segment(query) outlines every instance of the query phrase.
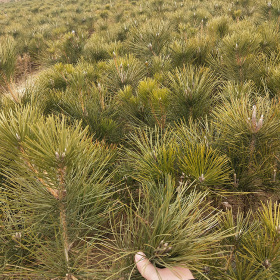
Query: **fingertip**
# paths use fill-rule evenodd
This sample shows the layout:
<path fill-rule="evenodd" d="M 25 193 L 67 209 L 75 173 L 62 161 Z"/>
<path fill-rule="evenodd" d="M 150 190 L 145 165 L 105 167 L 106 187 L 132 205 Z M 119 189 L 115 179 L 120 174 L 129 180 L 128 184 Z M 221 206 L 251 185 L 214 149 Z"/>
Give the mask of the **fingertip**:
<path fill-rule="evenodd" d="M 154 276 L 157 275 L 156 269 L 155 268 L 143 252 L 139 252 L 135 254 L 135 262 L 138 270 L 142 276 L 146 279 L 153 279 Z"/>
<path fill-rule="evenodd" d="M 146 256 L 143 252 L 139 251 L 141 252 L 137 252 L 135 255 L 135 262 L 137 263 L 143 261 L 146 257 Z"/>

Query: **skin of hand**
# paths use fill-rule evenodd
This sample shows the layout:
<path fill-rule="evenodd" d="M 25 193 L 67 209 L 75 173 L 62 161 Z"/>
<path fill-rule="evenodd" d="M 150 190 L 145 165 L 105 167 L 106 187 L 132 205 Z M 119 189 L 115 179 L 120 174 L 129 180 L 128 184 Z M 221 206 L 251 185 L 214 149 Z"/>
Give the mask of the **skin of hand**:
<path fill-rule="evenodd" d="M 142 252 L 138 252 L 135 256 L 135 262 L 138 270 L 141 274 L 146 280 L 187 280 L 194 279 L 194 278 L 190 270 L 186 268 L 178 267 L 173 267 L 173 269 L 165 268 L 162 269 L 156 268 L 153 265 L 146 257 L 146 255 Z"/>

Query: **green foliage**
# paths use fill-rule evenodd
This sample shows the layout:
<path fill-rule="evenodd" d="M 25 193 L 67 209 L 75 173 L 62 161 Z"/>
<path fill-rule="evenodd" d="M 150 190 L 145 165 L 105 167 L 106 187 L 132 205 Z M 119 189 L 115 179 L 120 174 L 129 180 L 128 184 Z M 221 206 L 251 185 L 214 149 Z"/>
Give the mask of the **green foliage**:
<path fill-rule="evenodd" d="M 98 70 L 93 66 L 84 62 L 80 62 L 76 67 L 70 64 L 65 64 L 59 63 L 49 68 L 41 73 L 40 74 L 30 88 L 27 87 L 27 95 L 30 95 L 30 99 L 46 113 L 46 114 L 52 112 L 52 110 L 56 110 L 61 102 L 61 96 L 66 90 L 75 91 L 77 98 L 79 98 L 79 102 L 81 103 L 81 92 L 86 91 L 87 86 L 92 86 L 92 83 L 98 79 L 99 75 Z M 76 101 L 70 98 L 68 99 L 72 101 Z"/>
<path fill-rule="evenodd" d="M 205 193 L 195 191 L 189 191 L 188 185 L 182 185 L 178 188 L 178 192 L 174 193 L 176 186 L 169 176 L 165 182 L 159 185 L 152 183 L 143 184 L 139 192 L 139 199 L 131 201 L 131 205 L 124 205 L 124 214 L 117 223 L 116 217 L 112 217 L 111 223 L 114 236 L 114 242 L 112 250 L 116 254 L 113 259 L 117 259 L 112 268 L 112 275 L 113 279 L 123 277 L 126 279 L 142 279 L 135 269 L 135 265 L 133 261 L 134 254 L 142 249 L 151 262 L 158 267 L 171 267 L 175 264 L 188 267 L 192 270 L 202 274 L 204 265 L 207 260 L 220 258 L 214 251 L 219 247 L 220 241 L 224 239 L 227 233 L 226 231 L 215 230 L 218 224 L 218 219 L 219 213 L 212 213 L 210 205 L 203 203 L 206 197 Z"/>
<path fill-rule="evenodd" d="M 2 168 L 12 168 L 14 161 L 17 161 L 20 156 L 21 152 L 21 148 L 19 143 L 27 137 L 31 137 L 32 134 L 31 129 L 35 123 L 42 120 L 41 112 L 38 110 L 29 106 L 23 108 L 16 106 L 12 109 L 11 107 L 9 110 L 1 112 L 0 119 L 1 125 L 0 129 L 1 139 L 1 151 L 0 155 L 1 159 L 1 173 L 3 172 Z"/>
<path fill-rule="evenodd" d="M 219 100 L 223 103 L 226 99 L 229 103 L 233 99 L 239 99 L 248 97 L 258 93 L 258 90 L 256 86 L 253 81 L 248 81 L 244 83 L 232 82 L 233 81 L 228 81 L 224 83 L 222 90 L 219 96 Z"/>
<path fill-rule="evenodd" d="M 253 212 L 249 212 L 246 217 L 245 215 L 239 212 L 235 220 L 231 211 L 225 215 L 223 223 L 227 229 L 235 225 L 235 234 L 229 239 L 225 239 L 231 247 L 231 252 L 227 261 L 226 268 L 226 272 L 223 276 L 233 280 L 244 279 L 251 279 L 255 280 L 262 279 L 279 279 L 279 255 L 278 253 L 280 244 L 279 239 L 279 205 L 275 203 L 274 206 L 271 201 L 269 203 L 263 204 L 261 209 L 258 212 L 258 219 L 255 219 L 254 223 L 251 223 Z M 232 260 L 236 263 L 233 265 Z"/>
<path fill-rule="evenodd" d="M 273 180 L 273 171 L 275 168 L 275 156 L 279 151 L 278 140 L 279 142 L 279 108 L 276 102 L 270 101 L 268 97 L 259 97 L 253 98 L 246 95 L 240 98 L 232 97 L 230 101 L 225 101 L 223 105 L 216 109 L 214 113 L 215 118 L 214 122 L 219 132 L 218 144 L 221 150 L 227 153 L 231 160 L 232 166 L 240 182 L 236 182 L 240 190 L 248 190 L 255 186 L 260 186 L 265 182 L 267 184 Z"/>
<path fill-rule="evenodd" d="M 177 157 L 177 153 L 176 146 L 173 140 L 173 136 L 170 130 L 164 131 L 157 127 L 153 129 L 149 129 L 146 131 L 138 130 L 130 136 L 131 140 L 130 141 L 131 146 L 125 150 L 126 154 L 125 157 L 129 161 L 129 165 L 131 168 L 130 175 L 140 181 L 147 181 L 151 180 L 156 182 L 164 180 L 167 174 L 175 174 L 175 164 Z"/>
<path fill-rule="evenodd" d="M 278 33 L 278 29 L 277 25 L 269 25 L 269 29 L 267 23 L 263 23 L 259 28 L 259 32 L 262 38 L 260 45 L 263 52 L 269 56 L 276 50 L 279 48 L 279 42 L 278 38 L 279 34 Z"/>
<path fill-rule="evenodd" d="M 146 66 L 148 71 L 148 75 L 153 77 L 161 82 L 164 82 L 167 72 L 171 70 L 172 68 L 172 62 L 169 55 L 161 55 L 159 56 L 154 56 L 150 59 L 149 63 L 147 60 L 145 63 Z"/>
<path fill-rule="evenodd" d="M 276 21 L 279 20 L 280 12 L 279 13 L 280 5 L 279 1 L 268 1 L 264 3 L 263 2 L 260 8 L 261 12 L 261 15 L 264 19 L 272 21 Z"/>
<path fill-rule="evenodd" d="M 279 37 L 279 1 L 247 0 L 188 1 L 158 0 L 143 1 L 69 0 L 62 2 L 51 0 L 25 0 L 0 4 L 0 83 L 1 87 L 0 120 L 0 279 L 56 279 L 66 280 L 89 279 L 141 279 L 133 261 L 135 252 L 144 251 L 152 262 L 159 267 L 186 266 L 192 270 L 196 279 L 237 280 L 279 279 L 279 183 L 280 178 L 279 105 L 280 80 Z M 278 203 L 270 202 L 259 210 L 260 200 L 266 201 L 269 197 Z M 239 192 L 246 192 L 246 199 L 239 199 L 233 196 Z M 224 214 L 221 209 L 232 208 Z"/>
<path fill-rule="evenodd" d="M 104 84 L 112 94 L 116 94 L 118 90 L 122 89 L 126 86 L 130 85 L 134 89 L 136 88 L 140 80 L 144 78 L 146 70 L 145 65 L 138 60 L 132 56 L 122 58 L 120 57 L 115 57 L 108 61 L 106 68 L 106 74 L 103 80 Z"/>
<path fill-rule="evenodd" d="M 0 237 L 5 240 L 5 256 L 1 260 L 1 272 L 13 274 L 13 266 L 17 274 L 17 264 L 24 270 L 31 270 L 35 277 L 63 277 L 67 274 L 72 275 L 93 275 L 97 272 L 92 270 L 92 265 L 86 266 L 86 259 L 91 258 L 91 263 L 95 257 L 90 252 L 95 246 L 96 241 L 103 233 L 102 226 L 106 221 L 106 213 L 111 207 L 110 198 L 111 194 L 110 179 L 112 175 L 108 173 L 114 150 L 93 142 L 86 136 L 87 130 L 81 130 L 80 123 L 73 127 L 67 127 L 65 119 L 50 117 L 45 120 L 38 120 L 29 127 L 29 137 L 20 138 L 19 134 L 14 135 L 14 127 L 3 118 L 1 125 L 1 135 L 12 136 L 2 144 L 9 154 L 14 154 L 14 161 L 8 166 L 3 166 L 3 173 L 7 183 L 1 189 L 2 197 L 1 226 L 6 234 Z M 19 120 L 16 126 L 19 132 L 25 130 L 26 124 Z M 16 251 L 8 246 L 12 242 L 18 245 Z M 23 109 L 22 114 L 31 115 L 32 111 Z M 1 160 L 6 159 L 3 154 Z"/>
<path fill-rule="evenodd" d="M 47 90 L 54 89 L 58 90 L 61 89 L 63 90 L 66 89 L 67 83 L 67 76 L 75 71 L 73 65 L 59 63 L 50 68 L 41 74 L 38 78 L 38 84 L 40 88 L 41 91 L 46 92 Z"/>
<path fill-rule="evenodd" d="M 16 47 L 14 39 L 10 37 L 6 37 L 6 38 L 0 41 L 0 85 L 4 86 L 8 83 L 13 79 L 15 73 L 16 63 Z"/>
<path fill-rule="evenodd" d="M 72 30 L 71 33 L 66 34 L 61 38 L 55 42 L 51 42 L 50 41 L 49 46 L 46 50 L 45 54 L 43 54 L 44 58 L 45 64 L 53 64 L 59 62 L 71 64 L 73 63 L 73 64 L 77 63 L 82 53 L 84 42 L 86 38 L 85 39 L 86 34 L 76 34 L 76 30 Z"/>
<path fill-rule="evenodd" d="M 208 23 L 208 30 L 211 34 L 211 35 L 220 37 L 221 38 L 225 37 L 229 32 L 229 28 L 230 20 L 229 18 L 225 16 L 220 16 L 222 17 L 216 17 L 212 19 Z"/>
<path fill-rule="evenodd" d="M 280 89 L 279 79 L 280 75 L 280 70 L 279 65 L 274 66 L 272 65 L 268 71 L 268 74 L 265 81 L 265 86 L 269 93 L 272 97 L 279 97 Z"/>
<path fill-rule="evenodd" d="M 87 61 L 96 62 L 103 60 L 109 59 L 113 56 L 113 52 L 117 52 L 117 49 L 119 44 L 115 43 L 109 43 L 102 37 L 95 35 L 90 38 L 85 45 L 83 53 L 84 57 Z"/>
<path fill-rule="evenodd" d="M 134 55 L 140 58 L 145 61 L 150 59 L 153 56 L 157 56 L 163 53 L 164 49 L 167 47 L 170 40 L 170 35 L 172 31 L 170 24 L 167 22 L 154 20 L 146 23 L 140 27 L 137 25 L 130 28 L 130 33 L 128 43 L 128 47 Z"/>
<path fill-rule="evenodd" d="M 205 65 L 208 57 L 213 50 L 215 46 L 215 41 L 208 36 L 201 36 L 201 34 L 191 38 L 185 38 L 174 42 L 171 46 L 171 56 L 173 63 L 175 67 L 180 67 L 186 64 L 193 63 L 197 65 Z"/>
<path fill-rule="evenodd" d="M 173 64 L 174 65 L 178 67 L 183 65 L 184 64 L 192 63 L 193 62 L 196 50 L 196 46 L 194 42 L 194 40 L 177 40 L 172 43 L 170 48 L 171 50 L 171 56 Z"/>
<path fill-rule="evenodd" d="M 99 140 L 105 140 L 110 143 L 118 143 L 122 135 L 122 124 L 117 122 L 118 117 L 115 111 L 115 103 L 110 97 L 106 90 L 99 84 L 95 85 L 94 81 L 98 78 L 96 69 L 93 65 L 83 62 L 81 62 L 74 67 L 69 64 L 57 64 L 44 72 L 39 76 L 35 84 L 26 94 L 31 96 L 24 102 L 34 104 L 43 111 L 45 115 L 52 114 L 65 114 L 72 123 L 76 121 L 81 121 L 83 127 L 88 126 L 89 132 Z"/>
<path fill-rule="evenodd" d="M 153 79 L 148 79 L 141 81 L 135 93 L 133 91 L 131 87 L 127 87 L 123 90 L 118 93 L 118 98 L 119 106 L 123 112 L 119 112 L 123 118 L 128 121 L 128 125 L 135 126 L 147 126 L 152 127 L 156 125 L 159 127 L 164 128 L 166 125 L 169 118 L 169 114 L 168 110 L 169 104 L 169 91 L 166 87 L 161 87 L 157 81 Z"/>
<path fill-rule="evenodd" d="M 213 128 L 208 121 L 194 122 L 191 118 L 188 126 L 183 123 L 177 126 L 174 135 L 178 148 L 178 167 L 181 173 L 181 181 L 195 181 L 198 186 L 210 188 L 216 192 L 223 191 L 223 189 L 228 187 L 229 179 L 231 172 L 228 157 L 214 148 L 215 140 L 213 136 Z"/>
<path fill-rule="evenodd" d="M 217 85 L 217 81 L 214 76 L 209 69 L 205 68 L 198 68 L 191 66 L 189 66 L 182 69 L 176 69 L 173 73 L 169 73 L 168 77 L 169 79 L 169 87 L 171 92 L 170 101 L 170 105 L 172 109 L 171 113 L 174 120 L 183 119 L 187 120 L 190 118 L 196 119 L 204 116 L 208 114 L 213 107 L 215 99 L 215 89 Z"/>
<path fill-rule="evenodd" d="M 221 155 L 219 152 L 208 147 L 205 144 L 189 145 L 183 142 L 182 147 L 183 151 L 181 152 L 182 156 L 180 159 L 179 164 L 180 169 L 187 178 L 192 180 L 196 180 L 198 185 L 205 186 L 213 186 L 217 188 L 219 185 L 223 185 L 229 182 L 229 178 L 230 170 L 228 162 L 228 158 L 224 155 Z"/>
<path fill-rule="evenodd" d="M 263 76 L 262 58 L 259 53 L 260 49 L 260 36 L 257 34 L 252 35 L 249 31 L 245 30 L 227 36 L 222 39 L 221 43 L 221 47 L 218 52 L 217 58 L 215 60 L 213 57 L 209 60 L 210 64 L 215 70 L 219 74 L 225 79 L 229 80 L 233 80 L 243 82 L 250 79 L 255 81 Z"/>
<path fill-rule="evenodd" d="M 122 136 L 123 125 L 118 122 L 118 117 L 115 111 L 115 102 L 109 99 L 108 95 L 100 85 L 99 86 L 90 88 L 89 86 L 85 92 L 83 89 L 77 91 L 70 89 L 57 95 L 58 105 L 53 111 L 62 113 L 71 118 L 72 121 L 82 120 L 83 127 L 88 126 L 89 132 L 95 136 L 99 140 L 104 140 L 108 143 L 119 143 Z"/>

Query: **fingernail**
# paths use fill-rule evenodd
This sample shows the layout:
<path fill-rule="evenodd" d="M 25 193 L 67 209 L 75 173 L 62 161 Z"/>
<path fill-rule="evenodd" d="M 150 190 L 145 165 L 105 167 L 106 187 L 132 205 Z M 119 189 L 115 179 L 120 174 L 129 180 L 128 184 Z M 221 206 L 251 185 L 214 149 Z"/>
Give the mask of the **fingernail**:
<path fill-rule="evenodd" d="M 146 256 L 145 255 L 143 252 L 139 252 L 137 253 L 136 253 L 135 257 L 135 261 L 138 262 L 142 261 Z"/>

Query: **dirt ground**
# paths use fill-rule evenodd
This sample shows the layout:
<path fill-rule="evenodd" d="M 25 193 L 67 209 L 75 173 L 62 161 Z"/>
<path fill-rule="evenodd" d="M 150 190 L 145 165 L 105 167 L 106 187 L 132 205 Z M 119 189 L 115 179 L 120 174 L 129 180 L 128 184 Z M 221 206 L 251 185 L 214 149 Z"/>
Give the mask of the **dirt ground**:
<path fill-rule="evenodd" d="M 262 208 L 262 204 L 267 205 L 267 203 L 271 200 L 273 204 L 276 203 L 280 203 L 280 193 L 278 192 L 266 191 L 268 192 L 262 191 L 258 192 L 252 193 L 233 195 L 229 195 L 223 198 L 219 198 L 219 199 L 213 201 L 213 206 L 221 210 L 232 209 L 233 213 L 235 214 L 240 210 L 245 213 L 246 213 L 250 210 L 254 211 L 255 213 L 258 209 Z"/>

